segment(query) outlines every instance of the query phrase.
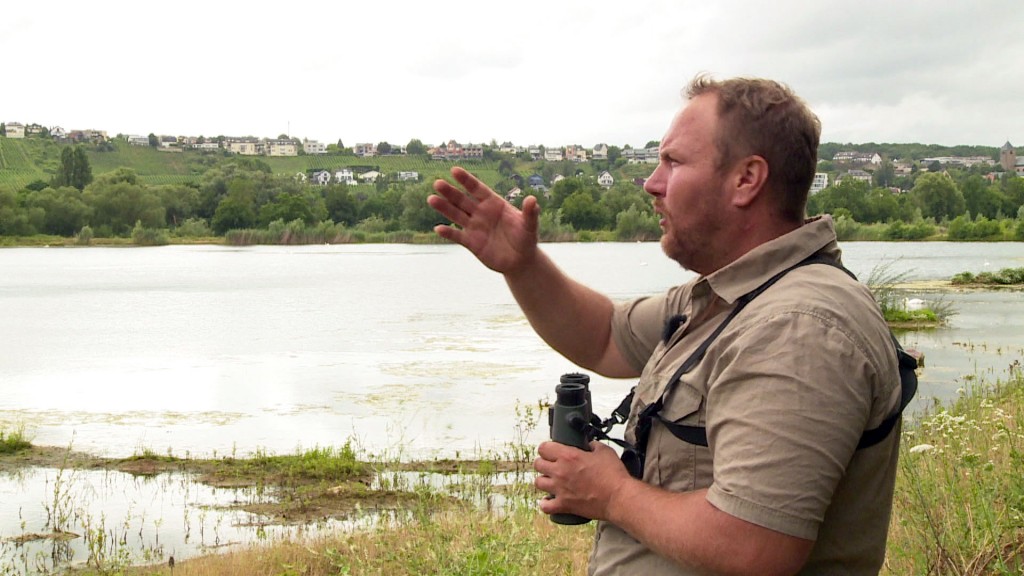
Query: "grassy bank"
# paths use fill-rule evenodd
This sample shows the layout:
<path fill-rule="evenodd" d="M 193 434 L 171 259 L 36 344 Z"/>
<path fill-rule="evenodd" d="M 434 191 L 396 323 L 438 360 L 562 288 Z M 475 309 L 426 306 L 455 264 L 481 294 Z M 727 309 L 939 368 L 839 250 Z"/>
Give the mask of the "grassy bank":
<path fill-rule="evenodd" d="M 966 375 L 957 400 L 937 406 L 904 425 L 902 450 L 886 561 L 882 573 L 891 575 L 942 574 L 973 575 L 1020 574 L 1024 566 L 1024 416 L 1024 372 L 1020 360 L 1014 360 L 1004 374 Z M 474 505 L 466 497 L 418 489 L 404 502 L 405 513 L 366 529 L 319 538 L 260 544 L 175 563 L 173 574 L 181 576 L 243 575 L 310 576 L 349 574 L 496 574 L 515 575 L 584 573 L 593 535 L 593 523 L 579 527 L 555 526 L 532 505 L 539 495 L 529 487 L 529 473 L 517 485 L 500 487 L 510 496 L 503 504 Z M 351 452 L 309 454 L 298 458 L 275 458 L 257 454 L 249 463 L 234 463 L 235 470 L 279 477 L 349 477 L 363 473 Z M 85 569 L 80 574 L 171 575 L 166 559 L 159 565 L 130 568 L 115 565 Z M 448 462 L 450 469 L 476 469 L 464 482 L 490 482 L 480 463 L 464 466 Z M 531 451 L 521 451 L 514 465 L 527 466 Z M 339 459 L 346 464 L 341 471 L 334 464 L 324 473 L 322 463 Z M 159 461 L 154 454 L 141 454 L 135 461 Z"/>

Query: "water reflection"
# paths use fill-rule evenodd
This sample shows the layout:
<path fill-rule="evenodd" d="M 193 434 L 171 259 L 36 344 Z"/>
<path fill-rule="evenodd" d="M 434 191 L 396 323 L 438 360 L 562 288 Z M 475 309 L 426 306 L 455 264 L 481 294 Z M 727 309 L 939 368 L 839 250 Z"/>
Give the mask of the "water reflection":
<path fill-rule="evenodd" d="M 198 482 L 188 473 L 174 473 L 140 476 L 116 471 L 28 468 L 0 476 L 0 574 L 33 574 L 58 572 L 65 568 L 79 566 L 104 567 L 165 563 L 170 556 L 181 559 L 255 543 L 267 543 L 373 527 L 382 523 L 394 523 L 409 519 L 413 511 L 389 506 L 355 507 L 349 517 L 287 523 L 246 509 L 291 497 L 287 493 L 258 487 L 217 488 Z M 527 483 L 533 474 L 524 471 L 466 475 L 403 471 L 385 472 L 374 477 L 367 489 L 374 491 L 410 494 L 429 504 L 437 497 L 447 497 L 498 512 L 514 505 L 531 502 Z"/>
<path fill-rule="evenodd" d="M 242 510 L 238 505 L 263 501 L 268 495 L 254 488 L 213 488 L 194 481 L 190 475 L 177 473 L 141 476 L 112 471 L 29 468 L 0 476 L 0 563 L 0 569 L 14 570 L 18 573 L 49 573 L 68 566 L 114 566 L 129 563 L 159 563 L 172 555 L 181 558 L 217 550 L 242 543 L 316 533 L 325 529 L 337 529 L 342 523 L 329 521 L 299 526 L 270 525 L 260 517 Z"/>

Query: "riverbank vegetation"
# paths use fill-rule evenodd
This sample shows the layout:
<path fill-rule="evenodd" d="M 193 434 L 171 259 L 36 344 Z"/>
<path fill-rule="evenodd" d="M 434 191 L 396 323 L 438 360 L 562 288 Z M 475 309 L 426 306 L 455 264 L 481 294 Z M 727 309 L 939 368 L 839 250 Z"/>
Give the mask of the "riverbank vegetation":
<path fill-rule="evenodd" d="M 243 575 L 255 574 L 324 576 L 342 574 L 582 574 L 592 544 L 593 524 L 577 527 L 557 526 L 536 511 L 530 466 L 533 450 L 525 446 L 509 451 L 499 469 L 498 460 L 393 464 L 396 469 L 459 473 L 454 483 L 439 489 L 423 484 L 401 490 L 397 479 L 372 486 L 366 484 L 366 469 L 351 446 L 279 457 L 259 453 L 248 459 L 223 458 L 200 465 L 222 470 L 221 481 L 246 481 L 291 486 L 288 499 L 294 509 L 316 510 L 321 502 L 296 486 L 350 486 L 332 490 L 372 502 L 373 493 L 390 494 L 389 507 L 406 511 L 387 521 L 333 535 L 254 545 L 183 561 L 179 558 L 172 572 L 181 576 Z M 1006 372 L 963 375 L 957 399 L 912 416 L 904 423 L 900 461 L 884 574 L 1019 574 L 1024 567 L 1024 404 L 1024 371 L 1020 359 L 1008 360 Z M 128 471 L 134 461 L 139 475 L 192 466 L 189 460 L 145 453 L 109 464 Z M 105 565 L 80 568 L 79 574 L 161 575 L 170 573 L 166 558 L 151 566 L 133 567 L 109 554 Z M 519 470 L 511 485 L 496 486 L 499 470 Z M 497 488 L 507 498 L 494 506 L 493 494 Z M 96 462 L 78 461 L 77 466 L 94 466 Z M 358 514 L 359 506 L 352 506 L 346 513 Z"/>
<path fill-rule="evenodd" d="M 963 272 L 956 275 L 951 279 L 951 284 L 957 286 L 979 286 L 986 287 L 1009 286 L 1024 286 L 1024 268 L 1005 268 L 995 272 L 982 272 L 975 274 L 971 272 Z"/>
<path fill-rule="evenodd" d="M 0 139 L 0 245 L 97 245 L 117 242 L 148 246 L 171 243 L 214 242 L 274 244 L 384 242 L 430 242 L 432 226 L 444 221 L 424 203 L 435 178 L 447 178 L 453 164 L 463 165 L 516 205 L 532 194 L 542 207 L 541 238 L 545 241 L 652 241 L 660 236 L 659 222 L 641 185 L 654 166 L 628 163 L 617 147 L 611 147 L 609 159 L 583 162 L 536 160 L 528 154 L 502 154 L 497 147 L 485 146 L 482 157 L 460 161 L 434 160 L 424 153 L 358 157 L 342 148 L 329 154 L 288 157 L 257 157 L 194 151 L 168 153 L 114 139 L 95 145 L 64 146 L 42 138 Z M 883 240 L 1024 241 L 1024 179 L 985 164 L 968 169 L 937 165 L 896 177 L 890 161 L 876 168 L 871 182 L 846 178 L 809 197 L 808 214 L 833 214 L 840 240 Z M 819 167 L 834 179 L 849 168 L 830 161 Z M 348 183 L 338 183 L 333 175 L 344 168 L 354 175 Z M 893 152 L 911 156 L 925 151 L 909 145 Z M 323 186 L 313 182 L 320 171 L 329 172 L 331 180 Z M 598 185 L 598 177 L 607 170 L 614 182 Z M 836 145 L 823 144 L 828 154 Z"/>

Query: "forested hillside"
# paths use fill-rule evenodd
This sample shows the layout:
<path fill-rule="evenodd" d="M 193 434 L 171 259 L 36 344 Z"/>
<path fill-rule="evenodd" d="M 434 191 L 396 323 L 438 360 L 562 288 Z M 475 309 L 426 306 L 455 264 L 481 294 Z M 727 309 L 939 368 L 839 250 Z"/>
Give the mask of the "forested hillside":
<path fill-rule="evenodd" d="M 237 243 L 400 241 L 429 241 L 431 228 L 441 220 L 424 202 L 434 179 L 446 177 L 454 164 L 463 165 L 515 204 L 530 194 L 537 196 L 542 209 L 541 235 L 545 239 L 652 240 L 661 234 L 642 182 L 654 165 L 628 163 L 615 146 L 609 160 L 582 162 L 533 160 L 528 154 L 510 155 L 485 146 L 483 158 L 439 161 L 424 154 L 359 157 L 346 150 L 326 154 L 283 157 L 233 155 L 225 151 L 163 150 L 149 146 L 131 146 L 118 139 L 93 144 L 63 145 L 46 138 L 0 139 L 0 236 L 16 239 L 49 234 L 85 244 L 101 238 L 124 238 L 140 244 L 158 244 L 192 238 L 218 238 Z M 1023 239 L 1024 180 L 998 167 L 998 148 L 973 146 L 949 148 L 916 144 L 825 144 L 820 147 L 820 168 L 831 184 L 809 198 L 809 214 L 834 214 L 841 237 L 863 239 L 909 239 L 1002 240 Z M 884 158 L 877 164 L 849 165 L 833 160 L 840 151 L 868 152 Z M 931 157 L 985 157 L 993 160 L 969 166 L 922 162 Z M 347 168 L 354 179 L 342 184 L 333 177 Z M 607 170 L 614 183 L 599 186 L 598 175 Z M 314 182 L 320 171 L 327 171 L 331 181 L 322 185 Z"/>

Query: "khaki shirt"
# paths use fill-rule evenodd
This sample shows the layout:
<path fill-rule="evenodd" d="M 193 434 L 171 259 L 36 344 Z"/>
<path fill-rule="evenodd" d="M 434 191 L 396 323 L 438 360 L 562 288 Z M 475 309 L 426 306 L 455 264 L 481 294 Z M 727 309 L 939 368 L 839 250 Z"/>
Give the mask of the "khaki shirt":
<path fill-rule="evenodd" d="M 751 302 L 716 339 L 701 362 L 668 391 L 661 416 L 679 424 L 706 426 L 708 448 L 677 440 L 660 421 L 652 424 L 643 479 L 652 485 L 679 492 L 708 488 L 707 501 L 728 514 L 776 531 L 816 542 L 803 574 L 877 574 L 884 557 L 899 445 L 899 426 L 880 444 L 861 450 L 855 449 L 863 432 L 877 426 L 900 406 L 900 382 L 895 352 L 888 328 L 868 289 L 833 266 L 817 264 L 795 268 Z M 664 393 L 675 370 L 724 319 L 737 300 L 779 272 L 818 252 L 838 260 L 840 253 L 830 218 L 819 218 L 786 235 L 762 245 L 722 269 L 660 295 L 618 305 L 612 323 L 614 340 L 629 362 L 641 373 L 625 434 L 633 442 L 637 413 Z M 590 566 L 590 574 L 687 574 L 685 570 L 654 554 L 616 526 L 603 521 L 599 524 Z M 662 339 L 666 320 L 679 313 L 687 318 L 665 343 Z"/>

